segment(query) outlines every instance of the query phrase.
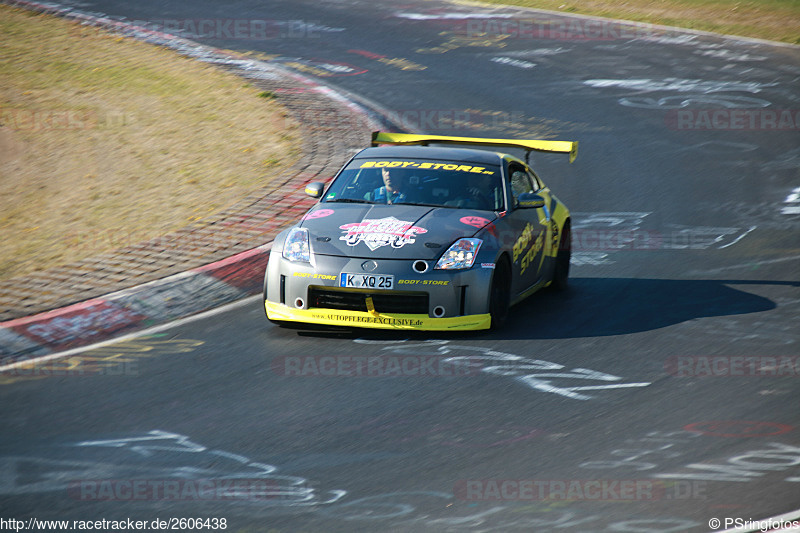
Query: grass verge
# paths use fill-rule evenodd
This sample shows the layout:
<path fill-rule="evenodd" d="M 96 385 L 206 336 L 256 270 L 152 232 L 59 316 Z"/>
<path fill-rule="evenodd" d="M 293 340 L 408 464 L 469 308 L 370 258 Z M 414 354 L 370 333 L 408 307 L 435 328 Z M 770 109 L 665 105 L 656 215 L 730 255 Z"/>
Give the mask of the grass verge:
<path fill-rule="evenodd" d="M 685 28 L 785 42 L 800 45 L 800 0 L 751 0 L 747 1 L 723 0 L 626 0 L 621 2 L 616 0 L 481 0 L 481 3 L 521 6 L 562 12 L 597 16 Z"/>
<path fill-rule="evenodd" d="M 0 148 L 0 280 L 146 240 L 184 226 L 232 204 L 268 182 L 275 172 L 298 156 L 300 143 L 293 124 L 277 101 L 236 76 L 159 47 L 104 32 L 53 16 L 49 16 L 0 4 Z"/>

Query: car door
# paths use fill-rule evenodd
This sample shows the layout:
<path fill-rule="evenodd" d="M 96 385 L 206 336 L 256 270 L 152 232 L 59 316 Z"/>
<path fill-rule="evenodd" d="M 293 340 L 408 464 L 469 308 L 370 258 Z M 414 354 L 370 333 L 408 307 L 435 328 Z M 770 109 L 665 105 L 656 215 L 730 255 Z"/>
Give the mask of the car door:
<path fill-rule="evenodd" d="M 539 282 L 544 273 L 544 268 L 545 251 L 549 218 L 546 213 L 546 207 L 528 207 L 520 203 L 520 195 L 527 193 L 536 193 L 539 187 L 539 183 L 522 164 L 515 162 L 510 162 L 508 168 L 509 189 L 512 196 L 512 211 L 507 215 L 506 220 L 515 236 L 512 251 L 512 268 L 513 274 L 512 291 L 513 295 L 519 295 Z"/>
<path fill-rule="evenodd" d="M 538 210 L 540 218 L 539 221 L 545 230 L 545 238 L 543 247 L 544 257 L 540 274 L 544 277 L 549 277 L 555 265 L 555 257 L 557 250 L 557 244 L 559 233 L 559 228 L 553 217 L 553 212 L 555 209 L 557 201 L 552 195 L 550 190 L 538 177 L 532 169 L 526 168 L 529 174 L 536 194 L 540 196 L 544 201 L 544 206 Z"/>

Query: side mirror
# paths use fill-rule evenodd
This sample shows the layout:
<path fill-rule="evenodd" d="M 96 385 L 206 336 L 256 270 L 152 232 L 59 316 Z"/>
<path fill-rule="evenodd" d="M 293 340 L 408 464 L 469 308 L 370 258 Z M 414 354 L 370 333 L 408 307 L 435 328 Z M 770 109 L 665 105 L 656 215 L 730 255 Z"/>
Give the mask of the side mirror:
<path fill-rule="evenodd" d="M 315 198 L 319 198 L 322 196 L 324 189 L 324 182 L 312 182 L 305 187 L 305 193 L 309 196 Z"/>
<path fill-rule="evenodd" d="M 545 206 L 545 199 L 536 193 L 529 192 L 527 193 L 523 193 L 518 196 L 518 207 L 521 208 L 530 209 L 541 208 Z"/>

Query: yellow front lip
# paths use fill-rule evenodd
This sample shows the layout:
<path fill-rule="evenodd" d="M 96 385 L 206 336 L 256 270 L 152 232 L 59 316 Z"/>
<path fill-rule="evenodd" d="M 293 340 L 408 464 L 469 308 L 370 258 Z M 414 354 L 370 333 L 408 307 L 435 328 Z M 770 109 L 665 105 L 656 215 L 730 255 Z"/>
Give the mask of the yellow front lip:
<path fill-rule="evenodd" d="M 491 325 L 491 314 L 484 314 L 454 317 L 434 318 L 427 315 L 415 314 L 389 314 L 342 310 L 322 309 L 294 309 L 281 304 L 265 301 L 265 307 L 268 317 L 272 320 L 298 322 L 315 324 L 358 327 L 367 328 L 403 330 L 436 330 L 440 331 L 467 330 L 478 330 L 489 329 Z"/>

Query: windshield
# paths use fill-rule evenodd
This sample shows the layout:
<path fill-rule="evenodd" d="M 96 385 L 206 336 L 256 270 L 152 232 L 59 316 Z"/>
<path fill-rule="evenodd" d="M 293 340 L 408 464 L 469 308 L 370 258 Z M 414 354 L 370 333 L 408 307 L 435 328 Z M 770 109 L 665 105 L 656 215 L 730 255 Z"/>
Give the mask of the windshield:
<path fill-rule="evenodd" d="M 323 202 L 349 202 L 387 204 L 410 204 L 440 207 L 500 211 L 504 210 L 503 191 L 499 165 L 481 165 L 452 161 L 413 159 L 355 159 L 345 168 L 330 187 L 324 196 Z"/>

